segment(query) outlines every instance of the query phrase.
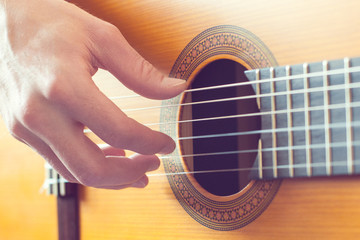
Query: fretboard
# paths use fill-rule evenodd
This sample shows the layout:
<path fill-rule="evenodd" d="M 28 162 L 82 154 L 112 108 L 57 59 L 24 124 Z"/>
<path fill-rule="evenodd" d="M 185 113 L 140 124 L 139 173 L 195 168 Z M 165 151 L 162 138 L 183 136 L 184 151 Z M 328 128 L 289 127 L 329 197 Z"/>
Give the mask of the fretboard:
<path fill-rule="evenodd" d="M 252 178 L 266 179 L 300 177 L 327 176 L 360 174 L 360 58 L 346 59 L 312 63 L 247 71 L 246 75 L 253 85 L 261 115 L 261 142 L 259 148 L 259 153 L 255 165 L 256 169 L 251 174 Z"/>

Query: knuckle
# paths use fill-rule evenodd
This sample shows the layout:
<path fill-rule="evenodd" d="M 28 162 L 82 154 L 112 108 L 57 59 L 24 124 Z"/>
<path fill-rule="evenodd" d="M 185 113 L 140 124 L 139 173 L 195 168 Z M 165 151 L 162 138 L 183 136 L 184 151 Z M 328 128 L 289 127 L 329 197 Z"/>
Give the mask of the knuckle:
<path fill-rule="evenodd" d="M 103 23 L 102 23 L 100 27 L 96 28 L 95 33 L 94 31 L 95 38 L 101 41 L 99 42 L 106 42 L 112 39 L 114 39 L 114 36 L 119 36 L 119 34 L 121 34 L 119 30 L 115 25 L 105 22 Z"/>
<path fill-rule="evenodd" d="M 44 94 L 47 99 L 53 102 L 58 103 L 62 103 L 67 102 L 71 93 L 69 86 L 68 88 L 66 82 L 61 80 L 62 79 L 56 79 L 47 87 Z"/>
<path fill-rule="evenodd" d="M 32 101 L 28 101 L 30 102 L 27 102 L 22 111 L 20 114 L 20 119 L 23 123 L 26 126 L 31 129 L 36 129 L 40 126 L 38 125 L 44 124 L 41 118 L 41 115 L 36 103 Z"/>
<path fill-rule="evenodd" d="M 120 34 L 120 30 L 114 25 L 109 23 L 105 23 L 103 35 L 102 36 L 107 39 L 109 38 L 107 37 L 112 37 L 116 36 Z"/>
<path fill-rule="evenodd" d="M 118 28 L 114 25 L 109 23 L 106 23 L 106 28 L 105 28 L 107 32 L 110 36 L 112 36 L 116 34 L 116 35 L 120 34 L 120 32 Z"/>

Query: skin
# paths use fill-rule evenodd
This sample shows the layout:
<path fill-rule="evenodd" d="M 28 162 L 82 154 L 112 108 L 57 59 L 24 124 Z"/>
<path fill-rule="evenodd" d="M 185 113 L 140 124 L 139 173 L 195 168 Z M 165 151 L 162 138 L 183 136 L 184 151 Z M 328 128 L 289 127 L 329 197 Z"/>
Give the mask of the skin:
<path fill-rule="evenodd" d="M 92 79 L 98 68 L 107 69 L 123 84 L 137 93 L 149 98 L 164 99 L 176 96 L 185 89 L 185 81 L 167 77 L 140 56 L 128 43 L 116 27 L 93 16 L 73 5 L 62 0 L 0 0 L 0 113 L 11 134 L 35 150 L 43 157 L 67 180 L 92 187 L 112 189 L 119 189 L 127 187 L 145 187 L 148 183 L 146 172 L 157 169 L 161 163 L 156 155 L 173 152 L 175 144 L 171 138 L 162 133 L 151 130 L 125 115 L 121 110 L 99 91 Z M 85 136 L 83 131 L 85 125 L 109 145 L 104 148 L 100 148 Z M 124 148 L 138 153 L 128 158 L 124 156 Z"/>

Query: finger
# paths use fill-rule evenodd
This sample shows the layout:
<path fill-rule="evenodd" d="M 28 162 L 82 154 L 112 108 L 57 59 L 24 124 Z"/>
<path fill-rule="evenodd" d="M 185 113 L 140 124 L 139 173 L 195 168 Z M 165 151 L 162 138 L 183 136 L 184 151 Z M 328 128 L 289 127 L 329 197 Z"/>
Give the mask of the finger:
<path fill-rule="evenodd" d="M 147 176 L 145 175 L 136 182 L 132 184 L 121 185 L 117 186 L 105 186 L 102 188 L 109 189 L 115 189 L 117 190 L 126 188 L 131 187 L 139 188 L 143 188 L 147 185 L 149 181 Z M 97 144 L 106 156 L 125 156 L 125 151 L 122 149 L 115 148 L 107 144 Z"/>
<path fill-rule="evenodd" d="M 146 161 L 144 162 L 149 162 L 152 164 L 149 164 L 149 168 L 147 168 L 147 172 L 152 171 L 153 171 L 159 168 L 160 164 L 160 162 L 159 158 L 155 155 L 148 155 L 134 154 L 128 158 L 135 162 L 141 162 Z"/>
<path fill-rule="evenodd" d="M 147 186 L 149 182 L 149 180 L 147 176 L 145 175 L 136 182 L 131 185 L 131 187 L 138 188 L 143 188 Z"/>
<path fill-rule="evenodd" d="M 110 100 L 96 88 L 96 86 L 90 83 L 90 76 L 82 77 L 78 76 L 79 81 L 84 83 L 79 91 L 75 93 L 72 91 L 68 91 L 63 88 L 53 98 L 56 103 L 62 106 L 62 111 L 66 112 L 66 115 L 72 116 L 75 120 L 81 122 L 94 132 L 98 136 L 107 143 L 117 148 L 131 150 L 140 153 L 149 155 L 157 153 L 169 153 L 173 151 L 175 147 L 174 141 L 168 136 L 160 132 L 154 131 L 147 127 L 128 117 Z M 76 102 L 72 100 L 76 98 Z"/>
<path fill-rule="evenodd" d="M 123 157 L 106 157 L 105 161 L 102 164 L 102 166 L 108 166 L 112 170 L 105 170 L 106 174 L 108 178 L 107 181 L 98 182 L 95 186 L 104 188 L 105 187 L 109 188 L 111 186 L 112 189 L 117 189 L 125 187 L 133 187 L 142 188 L 148 185 L 149 181 L 147 175 L 146 177 L 146 172 L 152 171 L 158 168 L 160 164 L 159 158 L 154 155 L 136 155 L 129 158 Z M 113 170 L 116 174 L 111 174 Z"/>
<path fill-rule="evenodd" d="M 117 28 L 107 23 L 103 23 L 101 30 L 99 29 L 95 34 L 92 52 L 98 62 L 99 66 L 109 71 L 126 86 L 136 92 L 146 97 L 156 99 L 164 99 L 176 96 L 186 89 L 186 85 L 185 81 L 179 79 L 166 77 L 166 76 L 155 68 L 132 48 Z"/>
<path fill-rule="evenodd" d="M 143 178 L 146 172 L 154 169 L 159 166 L 159 159 L 155 156 L 136 155 L 130 158 L 119 156 L 113 156 L 105 157 L 103 152 L 99 147 L 83 134 L 82 129 L 79 124 L 68 119 L 60 112 L 56 111 L 54 107 L 44 104 L 43 109 L 46 113 L 46 116 L 40 114 L 36 118 L 32 120 L 32 129 L 54 152 L 74 177 L 82 184 L 93 187 L 125 186 L 129 184 L 131 185 Z M 52 131 L 61 125 L 61 131 Z"/>
<path fill-rule="evenodd" d="M 58 158 L 53 152 L 49 146 L 48 146 L 40 139 L 33 134 L 27 129 L 20 124 L 16 129 L 12 129 L 16 132 L 15 138 L 31 147 L 47 160 L 48 163 L 63 177 L 68 181 L 74 183 L 79 183 L 77 179 L 68 171 Z M 117 190 L 126 188 L 131 187 L 140 188 L 144 188 L 148 184 L 148 180 L 145 175 L 136 182 L 131 184 L 120 185 L 116 186 L 104 186 L 101 188 L 108 189 L 112 189 Z M 124 155 L 125 153 L 123 150 L 114 148 L 106 144 L 100 146 L 102 150 L 105 154 L 112 155 Z"/>
<path fill-rule="evenodd" d="M 74 175 L 82 184 L 93 187 L 118 189 L 126 187 L 144 187 L 147 185 L 148 181 L 145 173 L 157 168 L 159 165 L 157 156 L 145 156 L 141 158 L 132 159 L 124 157 L 115 157 L 113 156 L 101 158 L 100 153 L 98 157 L 94 152 L 91 155 L 96 157 L 90 158 L 87 157 L 86 162 L 80 157 L 74 156 L 77 153 L 72 153 L 73 157 L 70 159 L 65 156 L 63 158 L 69 168 Z"/>

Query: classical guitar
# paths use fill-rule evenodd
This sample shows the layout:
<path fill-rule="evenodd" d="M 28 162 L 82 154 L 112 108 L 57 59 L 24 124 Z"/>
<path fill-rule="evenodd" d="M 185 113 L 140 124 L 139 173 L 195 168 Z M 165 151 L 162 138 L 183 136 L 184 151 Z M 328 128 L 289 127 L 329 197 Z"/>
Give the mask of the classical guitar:
<path fill-rule="evenodd" d="M 79 205 L 79 220 L 76 215 L 67 215 L 81 239 L 330 239 L 357 239 L 360 232 L 360 156 L 359 128 L 360 104 L 360 39 L 358 10 L 360 6 L 358 1 L 235 1 L 181 1 L 175 2 L 145 1 L 141 2 L 117 1 L 78 0 L 73 2 L 95 15 L 115 24 L 138 51 L 157 67 L 168 74 L 188 81 L 190 87 L 183 95 L 162 102 L 143 98 L 126 89 L 106 71 L 100 71 L 93 78 L 101 90 L 130 116 L 152 128 L 161 130 L 175 139 L 178 148 L 171 155 L 161 156 L 162 164 L 160 169 L 150 174 L 150 184 L 145 190 L 131 189 L 111 191 L 79 187 L 77 203 L 68 205 L 74 209 Z M 9 184 L 1 184 L 0 219 L 0 239 L 56 239 L 56 204 L 52 197 L 38 195 L 43 168 L 41 161 L 32 161 L 37 157 L 4 134 L 1 138 L 1 180 Z M 66 184 L 49 179 L 51 190 L 66 197 Z M 102 142 L 88 130 L 87 135 L 96 143 Z M 10 159 L 15 159 L 19 166 L 14 167 Z M 22 231 L 15 231 L 19 223 Z"/>

